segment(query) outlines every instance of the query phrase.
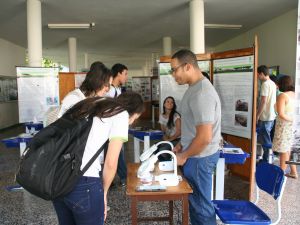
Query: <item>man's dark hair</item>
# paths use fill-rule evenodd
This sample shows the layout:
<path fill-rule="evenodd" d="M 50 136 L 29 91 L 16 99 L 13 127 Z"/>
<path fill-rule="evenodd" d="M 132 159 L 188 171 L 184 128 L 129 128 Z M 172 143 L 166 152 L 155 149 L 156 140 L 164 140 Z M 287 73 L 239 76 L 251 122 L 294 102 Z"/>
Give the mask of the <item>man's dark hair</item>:
<path fill-rule="evenodd" d="M 178 60 L 181 64 L 188 63 L 192 65 L 193 65 L 194 68 L 199 68 L 197 61 L 197 58 L 195 54 L 191 51 L 186 49 L 184 49 L 177 51 L 172 57 L 172 59 L 178 59 Z"/>
<path fill-rule="evenodd" d="M 83 82 L 80 87 L 80 89 L 84 94 L 87 97 L 92 95 L 93 94 L 94 94 L 105 87 L 103 86 L 109 86 L 109 80 L 112 75 L 111 72 L 103 63 L 99 62 L 94 62 L 91 66 L 89 71 L 86 76 L 84 81 Z"/>
<path fill-rule="evenodd" d="M 125 70 L 129 70 L 128 69 L 125 65 L 118 63 L 116 64 L 114 64 L 111 69 L 113 77 L 114 78 L 119 74 L 117 73 L 121 73 Z"/>
<path fill-rule="evenodd" d="M 294 83 L 291 77 L 287 75 L 285 75 L 281 77 L 280 78 L 278 82 L 278 86 L 280 91 L 283 92 L 291 91 L 295 91 L 295 88 Z"/>
<path fill-rule="evenodd" d="M 266 65 L 262 65 L 257 68 L 257 73 L 263 73 L 265 77 L 266 76 L 269 76 L 269 70 L 267 66 Z"/>

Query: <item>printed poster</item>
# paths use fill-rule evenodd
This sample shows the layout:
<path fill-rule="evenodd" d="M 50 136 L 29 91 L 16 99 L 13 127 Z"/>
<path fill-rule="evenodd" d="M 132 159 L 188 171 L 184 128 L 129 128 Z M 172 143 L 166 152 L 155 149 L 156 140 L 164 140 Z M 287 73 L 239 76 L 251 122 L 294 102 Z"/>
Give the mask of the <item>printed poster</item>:
<path fill-rule="evenodd" d="M 58 77 L 59 69 L 57 68 L 19 67 L 17 67 L 17 73 L 18 95 L 19 117 L 19 123 L 30 122 L 34 122 L 43 121 L 46 111 L 51 107 L 55 106 L 59 106 L 59 81 Z"/>
<path fill-rule="evenodd" d="M 222 59 L 214 60 L 214 86 L 220 97 L 221 105 L 222 122 L 221 127 L 222 133 L 224 133 L 251 139 L 252 117 L 253 93 L 253 74 L 254 56 L 244 56 L 246 57 L 241 57 Z"/>

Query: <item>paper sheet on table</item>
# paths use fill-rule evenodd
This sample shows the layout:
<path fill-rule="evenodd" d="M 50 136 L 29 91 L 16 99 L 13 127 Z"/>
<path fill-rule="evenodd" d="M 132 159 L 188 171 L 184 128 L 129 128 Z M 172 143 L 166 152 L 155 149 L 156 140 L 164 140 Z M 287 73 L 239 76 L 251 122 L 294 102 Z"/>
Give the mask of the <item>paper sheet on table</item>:
<path fill-rule="evenodd" d="M 234 148 L 232 147 L 226 148 L 227 147 L 223 148 L 223 152 L 225 153 L 234 154 L 244 154 L 244 153 L 241 148 Z"/>

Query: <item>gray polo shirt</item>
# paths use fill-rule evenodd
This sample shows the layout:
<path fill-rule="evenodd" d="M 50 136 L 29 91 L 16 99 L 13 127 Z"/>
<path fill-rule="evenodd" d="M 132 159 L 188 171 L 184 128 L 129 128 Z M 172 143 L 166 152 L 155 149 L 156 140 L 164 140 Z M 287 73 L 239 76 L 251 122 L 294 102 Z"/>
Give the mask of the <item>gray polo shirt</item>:
<path fill-rule="evenodd" d="M 203 124 L 213 124 L 213 134 L 212 141 L 197 157 L 203 157 L 211 155 L 218 151 L 221 137 L 221 105 L 219 97 L 215 89 L 208 79 L 205 78 L 190 86 L 185 93 L 181 102 L 181 112 L 182 116 L 181 121 L 181 143 L 183 147 L 183 150 L 186 150 L 191 143 L 194 138 L 196 134 L 196 126 Z"/>

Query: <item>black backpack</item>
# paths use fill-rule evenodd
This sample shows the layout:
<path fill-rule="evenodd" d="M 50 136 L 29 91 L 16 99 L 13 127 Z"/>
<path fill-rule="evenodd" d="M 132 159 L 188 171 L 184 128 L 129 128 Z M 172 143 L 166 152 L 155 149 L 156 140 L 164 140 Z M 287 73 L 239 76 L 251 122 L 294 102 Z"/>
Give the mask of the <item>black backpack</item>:
<path fill-rule="evenodd" d="M 71 120 L 68 116 L 64 116 L 43 129 L 35 135 L 22 155 L 18 171 L 16 177 L 17 182 L 29 192 L 37 196 L 46 200 L 53 200 L 69 193 L 73 188 L 78 180 L 87 170 L 90 166 L 100 154 L 103 149 L 107 149 L 108 140 L 104 144 L 90 160 L 81 172 L 80 168 L 82 163 L 82 158 L 87 141 L 93 122 L 93 118 L 87 118 L 76 120 Z"/>

